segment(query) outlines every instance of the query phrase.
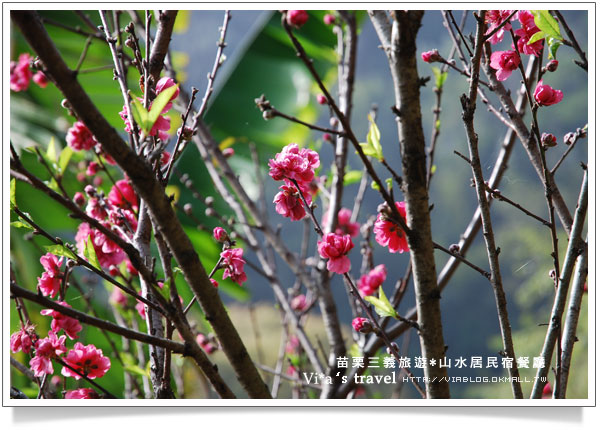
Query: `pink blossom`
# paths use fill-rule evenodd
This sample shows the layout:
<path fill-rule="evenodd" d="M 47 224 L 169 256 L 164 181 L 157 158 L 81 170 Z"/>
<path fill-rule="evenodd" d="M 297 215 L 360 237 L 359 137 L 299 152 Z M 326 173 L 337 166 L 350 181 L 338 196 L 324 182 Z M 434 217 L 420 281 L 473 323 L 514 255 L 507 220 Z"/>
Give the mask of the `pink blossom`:
<path fill-rule="evenodd" d="M 32 73 L 29 65 L 31 60 L 31 56 L 27 53 L 24 53 L 19 56 L 18 62 L 11 61 L 10 66 L 10 90 L 17 92 L 27 90 L 28 87 L 32 78 Z"/>
<path fill-rule="evenodd" d="M 304 294 L 300 294 L 296 296 L 290 301 L 290 307 L 294 310 L 299 312 L 303 312 L 307 307 L 308 303 Z"/>
<path fill-rule="evenodd" d="M 133 265 L 129 259 L 127 259 L 126 262 L 126 269 L 132 276 L 136 276 L 138 275 L 138 271 L 137 270 Z"/>
<path fill-rule="evenodd" d="M 288 340 L 287 344 L 286 345 L 286 351 L 285 349 L 286 354 L 291 355 L 297 354 L 298 350 L 299 350 L 300 344 L 298 337 L 294 335 L 291 335 Z"/>
<path fill-rule="evenodd" d="M 48 83 L 48 80 L 46 76 L 42 71 L 38 71 L 35 75 L 33 75 L 32 79 L 36 84 L 42 88 L 46 87 Z"/>
<path fill-rule="evenodd" d="M 360 224 L 351 222 L 350 221 L 352 215 L 352 211 L 347 208 L 341 208 L 338 213 L 337 220 L 337 226 L 335 232 L 336 234 L 340 235 L 349 234 L 352 238 L 358 235 L 360 231 Z M 328 222 L 328 218 L 329 210 L 324 213 L 322 219 L 322 224 L 327 226 Z"/>
<path fill-rule="evenodd" d="M 114 288 L 109 298 L 109 302 L 115 305 L 122 307 L 126 307 L 128 300 L 127 296 L 126 296 L 120 288 Z"/>
<path fill-rule="evenodd" d="M 36 377 L 40 377 L 46 374 L 53 374 L 52 358 L 59 356 L 66 352 L 67 350 L 65 346 L 66 337 L 64 334 L 59 338 L 53 331 L 48 332 L 48 337 L 38 340 L 35 344 L 35 351 L 36 355 L 29 363 Z"/>
<path fill-rule="evenodd" d="M 57 277 L 61 275 L 60 271 L 60 267 L 62 264 L 62 259 L 60 259 L 55 255 L 51 253 L 47 253 L 40 258 L 40 262 L 44 268 L 46 272 L 48 272 L 50 276 Z"/>
<path fill-rule="evenodd" d="M 64 358 L 65 363 L 90 379 L 94 379 L 104 376 L 106 372 L 110 369 L 111 364 L 109 358 L 104 356 L 101 349 L 97 349 L 93 344 L 87 345 L 77 342 Z M 81 376 L 68 368 L 64 366 L 61 372 L 63 376 L 75 378 L 77 380 L 81 379 Z"/>
<path fill-rule="evenodd" d="M 97 142 L 91 132 L 83 122 L 78 121 L 73 124 L 73 126 L 67 131 L 66 140 L 69 146 L 73 149 L 77 151 L 83 150 L 89 150 L 93 148 L 97 143 Z"/>
<path fill-rule="evenodd" d="M 485 16 L 485 22 L 490 26 L 486 34 L 487 35 L 491 33 L 505 21 L 513 12 L 513 10 L 487 10 Z M 509 21 L 504 26 L 493 35 L 488 41 L 492 44 L 497 44 L 503 40 L 504 31 L 507 30 L 509 31 L 512 27 Z M 517 18 L 513 16 L 512 20 Z"/>
<path fill-rule="evenodd" d="M 58 292 L 60 290 L 61 282 L 61 278 L 52 276 L 52 274 L 48 272 L 43 272 L 41 278 L 37 278 L 38 282 L 37 286 L 44 296 L 49 296 L 53 298 Z"/>
<path fill-rule="evenodd" d="M 433 49 L 433 50 L 422 52 L 421 55 L 422 60 L 428 63 L 438 62 L 438 61 L 442 60 L 442 58 L 439 54 L 438 50 L 437 49 Z"/>
<path fill-rule="evenodd" d="M 198 344 L 202 347 L 207 354 L 212 354 L 216 349 L 215 347 L 205 335 L 201 333 L 200 332 L 197 336 L 196 340 Z"/>
<path fill-rule="evenodd" d="M 131 185 L 127 179 L 123 179 L 116 182 L 116 183 L 111 189 L 108 195 L 108 201 L 112 204 L 119 207 L 124 208 L 132 208 L 137 211 L 138 205 L 138 201 L 136 193 Z"/>
<path fill-rule="evenodd" d="M 330 25 L 334 23 L 336 19 L 334 15 L 330 14 L 325 14 L 323 20 L 326 25 Z"/>
<path fill-rule="evenodd" d="M 551 383 L 547 383 L 543 388 L 542 395 L 541 399 L 551 399 L 552 397 L 553 391 L 553 387 L 549 384 Z"/>
<path fill-rule="evenodd" d="M 172 78 L 168 77 L 164 77 L 160 78 L 155 87 L 157 96 L 159 94 L 166 89 L 176 85 L 175 81 Z M 170 101 L 174 100 L 179 95 L 180 91 L 180 90 L 178 86 L 175 92 L 172 96 L 171 95 Z M 168 110 L 166 107 L 163 111 L 164 114 L 166 110 Z"/>
<path fill-rule="evenodd" d="M 78 320 L 74 318 L 66 316 L 55 310 L 51 309 L 45 309 L 40 312 L 42 316 L 43 315 L 49 315 L 53 317 L 51 325 L 51 332 L 58 333 L 62 328 L 66 335 L 72 340 L 78 338 L 77 333 L 81 331 L 82 327 Z M 63 306 L 68 307 L 72 307 L 64 301 L 58 301 L 57 303 Z"/>
<path fill-rule="evenodd" d="M 520 56 L 517 52 L 510 50 L 512 51 L 497 51 L 492 53 L 490 60 L 490 65 L 493 69 L 497 70 L 496 74 L 496 78 L 500 81 L 504 81 L 511 75 L 512 71 L 516 70 L 520 63 Z"/>
<path fill-rule="evenodd" d="M 245 262 L 243 258 L 243 248 L 232 248 L 223 251 L 220 255 L 222 259 L 221 266 L 225 269 L 223 275 L 223 280 L 229 277 L 235 282 L 240 285 L 247 280 L 247 276 L 244 270 L 244 266 Z"/>
<path fill-rule="evenodd" d="M 215 227 L 213 230 L 213 236 L 216 241 L 222 243 L 226 241 L 229 241 L 229 237 L 225 229 L 221 227 Z"/>
<path fill-rule="evenodd" d="M 367 274 L 363 275 L 360 279 L 359 283 L 358 288 L 362 296 L 368 296 L 374 294 L 383 283 L 385 280 L 387 275 L 387 271 L 384 265 L 380 264 L 373 269 Z"/>
<path fill-rule="evenodd" d="M 12 334 L 10 338 L 10 350 L 14 353 L 21 351 L 27 354 L 30 352 L 35 339 L 35 331 L 33 325 L 26 325 L 25 327 L 21 327 L 20 330 Z"/>
<path fill-rule="evenodd" d="M 108 218 L 111 223 L 115 225 L 123 228 L 128 231 L 136 231 L 138 222 L 136 216 L 131 210 L 127 209 L 113 208 L 109 209 Z M 120 235 L 126 240 L 131 239 L 126 235 L 124 230 L 121 230 Z M 127 226 L 125 229 L 125 224 Z"/>
<path fill-rule="evenodd" d="M 390 253 L 401 253 L 409 251 L 406 235 L 402 228 L 395 223 L 386 219 L 382 214 L 379 214 L 374 225 L 375 238 L 378 244 L 385 247 L 388 247 Z M 404 202 L 396 202 L 396 208 L 402 217 L 406 222 L 406 211 Z"/>
<path fill-rule="evenodd" d="M 93 197 L 89 199 L 85 210 L 87 215 L 99 221 L 103 221 L 107 218 L 108 214 L 105 208 L 106 203 L 103 204 L 97 197 Z"/>
<path fill-rule="evenodd" d="M 359 317 L 357 317 L 353 319 L 352 324 L 353 329 L 358 332 L 364 333 L 368 333 L 372 331 L 372 326 L 370 322 L 367 318 Z"/>
<path fill-rule="evenodd" d="M 64 398 L 67 399 L 96 399 L 100 396 L 93 389 L 87 388 L 79 388 L 81 389 L 71 390 L 66 392 Z"/>
<path fill-rule="evenodd" d="M 531 44 L 528 43 L 531 37 L 535 34 L 540 31 L 535 23 L 533 14 L 527 10 L 520 10 L 517 14 L 519 21 L 523 27 L 516 30 L 514 35 L 518 36 L 517 45 L 518 51 L 524 54 L 539 56 L 540 53 L 543 47 L 543 38 Z"/>
<path fill-rule="evenodd" d="M 548 85 L 544 85 L 541 79 L 537 84 L 534 93 L 534 98 L 539 105 L 545 106 L 549 106 L 558 103 L 563 99 L 563 95 L 562 91 L 553 89 Z"/>
<path fill-rule="evenodd" d="M 89 224 L 83 223 L 79 225 L 75 238 L 77 245 L 78 252 L 81 256 L 87 244 L 88 237 L 91 237 L 92 242 L 99 264 L 104 268 L 108 268 L 112 265 L 118 266 L 126 257 L 124 251 L 102 233 L 95 229 L 90 228 Z M 110 226 L 108 223 L 104 223 L 106 226 Z"/>
<path fill-rule="evenodd" d="M 86 171 L 86 175 L 89 176 L 93 176 L 97 174 L 100 169 L 100 166 L 98 162 L 92 161 L 88 164 Z"/>
<path fill-rule="evenodd" d="M 142 319 L 146 320 L 146 310 L 145 305 L 143 302 L 139 301 L 136 302 L 135 308 Z"/>
<path fill-rule="evenodd" d="M 328 233 L 323 236 L 322 240 L 317 243 L 319 253 L 321 257 L 329 259 L 327 263 L 327 270 L 340 274 L 343 274 L 349 271 L 351 266 L 350 260 L 347 256 L 348 252 L 354 247 L 350 235 L 348 234 L 342 236 L 334 233 Z"/>
<path fill-rule="evenodd" d="M 320 166 L 319 154 L 307 148 L 300 149 L 296 143 L 291 143 L 283 148 L 282 152 L 278 153 L 274 159 L 269 160 L 269 165 L 270 169 L 269 174 L 276 181 L 287 179 L 291 180 L 295 180 L 299 183 L 310 183 L 314 177 L 314 169 Z"/>
<path fill-rule="evenodd" d="M 307 21 L 309 17 L 308 13 L 304 10 L 288 10 L 286 16 L 286 20 L 289 25 L 298 28 L 302 27 Z"/>
<path fill-rule="evenodd" d="M 162 155 L 161 153 L 161 166 L 167 166 L 170 160 L 171 156 L 170 152 L 166 151 L 163 151 Z"/>
<path fill-rule="evenodd" d="M 280 192 L 276 194 L 273 201 L 276 205 L 276 212 L 285 217 L 289 217 L 293 221 L 301 220 L 305 217 L 306 213 L 303 202 L 295 186 L 283 185 L 280 188 Z M 310 205 L 311 199 L 310 195 L 305 196 L 305 197 Z"/>
<path fill-rule="evenodd" d="M 557 141 L 556 137 L 552 134 L 548 133 L 542 133 L 541 137 L 542 145 L 547 148 L 549 147 L 553 147 L 557 145 Z"/>

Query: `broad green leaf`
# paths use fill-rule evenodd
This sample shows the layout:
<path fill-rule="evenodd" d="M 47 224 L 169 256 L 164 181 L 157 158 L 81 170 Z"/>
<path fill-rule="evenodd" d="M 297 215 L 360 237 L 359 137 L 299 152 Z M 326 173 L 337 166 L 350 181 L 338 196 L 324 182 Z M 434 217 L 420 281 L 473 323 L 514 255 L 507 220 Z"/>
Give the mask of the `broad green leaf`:
<path fill-rule="evenodd" d="M 73 260 L 77 260 L 77 256 L 69 249 L 65 246 L 63 245 L 57 244 L 55 245 L 49 245 L 44 247 L 45 251 L 53 254 L 60 257 L 65 257 Z"/>
<path fill-rule="evenodd" d="M 54 137 L 52 137 L 48 145 L 46 153 L 47 158 L 53 163 L 57 163 L 57 152 L 56 145 Z"/>
<path fill-rule="evenodd" d="M 149 132 L 163 110 L 177 90 L 179 85 L 174 85 L 170 87 L 165 89 L 161 92 L 157 96 L 152 103 L 148 116 L 148 120 L 150 124 L 148 128 L 148 132 Z"/>
<path fill-rule="evenodd" d="M 356 183 L 360 181 L 363 175 L 363 171 L 359 170 L 352 170 L 345 173 L 343 183 L 344 186 L 350 185 Z"/>
<path fill-rule="evenodd" d="M 73 154 L 73 150 L 69 146 L 65 146 L 61 152 L 61 153 L 58 160 L 58 165 L 61 174 L 65 174 L 64 173 Z"/>
<path fill-rule="evenodd" d="M 536 33 L 532 35 L 527 43 L 529 45 L 530 45 L 538 41 L 539 40 L 543 39 L 546 37 L 546 33 L 545 32 L 540 30 Z"/>
<path fill-rule="evenodd" d="M 16 207 L 16 182 L 15 178 L 12 178 L 10 182 L 10 204 L 11 208 Z"/>
<path fill-rule="evenodd" d="M 534 17 L 534 21 L 538 28 L 549 36 L 562 39 L 558 22 L 554 18 L 547 10 L 532 10 Z"/>

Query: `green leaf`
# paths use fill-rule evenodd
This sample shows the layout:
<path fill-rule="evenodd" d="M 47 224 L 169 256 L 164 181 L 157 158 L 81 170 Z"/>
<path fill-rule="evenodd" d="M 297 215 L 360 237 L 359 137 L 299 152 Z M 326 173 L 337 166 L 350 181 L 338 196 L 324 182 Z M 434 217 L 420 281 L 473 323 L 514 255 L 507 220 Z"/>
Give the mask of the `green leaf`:
<path fill-rule="evenodd" d="M 546 33 L 545 32 L 540 30 L 536 33 L 532 35 L 527 43 L 527 45 L 530 45 L 546 37 Z"/>
<path fill-rule="evenodd" d="M 165 89 L 161 92 L 157 96 L 152 103 L 148 116 L 148 120 L 150 124 L 147 131 L 149 132 L 163 110 L 177 90 L 179 85 L 174 85 L 170 87 Z"/>
<path fill-rule="evenodd" d="M 562 39 L 558 22 L 554 18 L 547 10 L 532 10 L 534 17 L 534 21 L 538 28 L 542 31 L 548 36 L 557 38 Z"/>
<path fill-rule="evenodd" d="M 378 184 L 374 181 L 372 181 L 371 186 L 372 189 L 376 191 L 380 191 L 380 188 Z"/>
<path fill-rule="evenodd" d="M 123 362 L 124 366 L 123 365 L 124 370 L 136 375 L 149 377 L 149 373 L 136 364 L 136 362 L 134 358 L 131 354 L 127 353 L 121 353 L 120 356 Z"/>
<path fill-rule="evenodd" d="M 150 132 L 151 128 L 149 121 L 149 114 L 146 108 L 142 104 L 136 97 L 132 97 L 132 103 L 130 104 L 133 117 L 135 121 L 144 132 L 146 135 Z"/>
<path fill-rule="evenodd" d="M 436 88 L 441 89 L 443 86 L 446 80 L 448 75 L 447 71 L 442 73 L 440 68 L 436 67 L 432 67 L 432 70 L 434 74 L 435 78 L 435 82 Z"/>
<path fill-rule="evenodd" d="M 57 245 L 52 245 L 44 246 L 44 250 L 57 256 L 61 257 L 65 257 L 73 260 L 77 260 L 77 256 L 69 249 L 65 246 L 64 245 L 56 244 Z"/>
<path fill-rule="evenodd" d="M 556 59 L 556 53 L 558 49 L 563 43 L 562 41 L 554 38 L 547 38 L 547 43 L 549 47 L 549 51 L 548 58 L 551 59 Z"/>
<path fill-rule="evenodd" d="M 389 190 L 390 189 L 393 187 L 393 179 L 391 178 L 387 178 L 385 182 Z"/>
<path fill-rule="evenodd" d="M 352 170 L 345 173 L 343 183 L 344 186 L 350 185 L 356 183 L 360 181 L 363 175 L 363 171 L 359 170 Z"/>
<path fill-rule="evenodd" d="M 52 137 L 48 145 L 46 153 L 47 159 L 49 159 L 51 162 L 56 163 L 57 159 L 57 153 L 56 144 L 54 138 L 55 137 Z"/>
<path fill-rule="evenodd" d="M 91 236 L 88 236 L 86 243 L 86 245 L 83 253 L 86 260 L 93 266 L 97 269 L 101 271 L 102 269 L 98 261 L 97 257 L 92 241 Z"/>
<path fill-rule="evenodd" d="M 58 166 L 60 170 L 61 175 L 62 174 L 64 173 L 73 154 L 73 150 L 68 146 L 66 146 L 61 152 L 58 161 Z"/>
<path fill-rule="evenodd" d="M 18 220 L 10 223 L 11 226 L 17 228 L 23 228 L 32 231 L 34 230 L 32 226 L 29 224 L 20 220 Z"/>
<path fill-rule="evenodd" d="M 377 314 L 384 317 L 395 317 L 397 314 L 394 308 L 389 301 L 386 296 L 381 286 L 379 288 L 379 299 L 372 296 L 367 296 L 363 299 L 373 305 Z"/>
<path fill-rule="evenodd" d="M 10 182 L 10 204 L 11 210 L 13 207 L 17 207 L 16 200 L 16 182 L 15 178 L 12 178 Z"/>
<path fill-rule="evenodd" d="M 363 149 L 365 155 L 374 157 L 378 159 L 379 161 L 383 160 L 383 156 L 382 149 L 380 142 L 380 132 L 371 115 L 367 115 L 370 123 L 369 130 L 367 134 L 367 142 L 360 143 L 360 145 Z"/>

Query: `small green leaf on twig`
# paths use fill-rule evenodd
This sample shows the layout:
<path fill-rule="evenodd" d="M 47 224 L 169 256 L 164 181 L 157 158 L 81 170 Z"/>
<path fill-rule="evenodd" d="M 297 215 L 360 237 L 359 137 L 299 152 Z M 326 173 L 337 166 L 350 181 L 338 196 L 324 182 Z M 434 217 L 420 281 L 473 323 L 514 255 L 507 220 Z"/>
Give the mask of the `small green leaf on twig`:
<path fill-rule="evenodd" d="M 98 270 L 102 270 L 98 260 L 97 257 L 93 244 L 91 237 L 92 236 L 88 236 L 86 243 L 86 245 L 84 251 L 84 256 L 88 262 Z"/>
<path fill-rule="evenodd" d="M 389 301 L 386 296 L 381 286 L 379 288 L 379 298 L 371 296 L 367 296 L 363 299 L 373 305 L 377 314 L 384 317 L 393 317 L 395 318 L 397 314 L 394 308 Z"/>
<path fill-rule="evenodd" d="M 77 260 L 77 256 L 69 249 L 65 246 L 60 244 L 55 244 L 57 245 L 49 245 L 44 247 L 45 251 L 53 254 L 60 257 L 65 257 L 73 260 Z"/>
<path fill-rule="evenodd" d="M 534 21 L 537 27 L 546 34 L 546 36 L 562 39 L 560 32 L 560 28 L 558 23 L 550 13 L 546 10 L 533 10 L 531 11 L 534 16 Z"/>
<path fill-rule="evenodd" d="M 344 186 L 350 185 L 356 183 L 360 181 L 364 173 L 360 170 L 352 170 L 345 173 L 343 183 Z"/>
<path fill-rule="evenodd" d="M 448 75 L 447 71 L 442 73 L 440 68 L 436 67 L 432 67 L 432 70 L 434 74 L 435 78 L 435 84 L 436 88 L 441 89 L 443 86 L 446 80 Z"/>
<path fill-rule="evenodd" d="M 10 205 L 11 209 L 15 207 L 17 207 L 16 200 L 16 182 L 15 178 L 12 178 L 10 182 Z"/>
<path fill-rule="evenodd" d="M 360 147 L 361 146 L 365 155 L 374 157 L 380 161 L 384 160 L 383 159 L 383 155 L 382 148 L 380 141 L 381 136 L 378 128 L 371 115 L 369 113 L 368 118 L 370 123 L 369 130 L 367 134 L 367 142 L 360 143 Z"/>

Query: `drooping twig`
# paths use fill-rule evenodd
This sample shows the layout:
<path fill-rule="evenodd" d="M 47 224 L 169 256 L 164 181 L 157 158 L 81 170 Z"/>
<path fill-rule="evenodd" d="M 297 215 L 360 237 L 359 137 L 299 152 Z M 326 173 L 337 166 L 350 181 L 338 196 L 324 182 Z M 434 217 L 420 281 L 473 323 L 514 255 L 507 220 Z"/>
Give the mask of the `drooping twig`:
<path fill-rule="evenodd" d="M 581 61 L 573 61 L 578 65 L 587 72 L 588 70 L 588 63 L 587 59 L 586 54 L 581 48 L 571 29 L 564 18 L 562 14 L 557 10 L 552 12 L 554 12 L 568 36 L 570 44 L 580 57 Z"/>

